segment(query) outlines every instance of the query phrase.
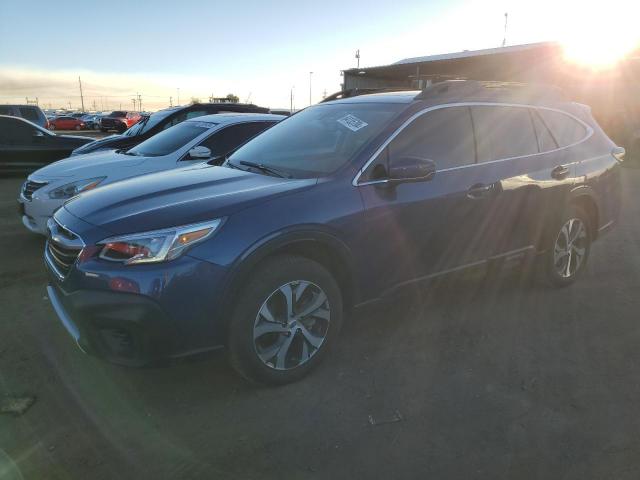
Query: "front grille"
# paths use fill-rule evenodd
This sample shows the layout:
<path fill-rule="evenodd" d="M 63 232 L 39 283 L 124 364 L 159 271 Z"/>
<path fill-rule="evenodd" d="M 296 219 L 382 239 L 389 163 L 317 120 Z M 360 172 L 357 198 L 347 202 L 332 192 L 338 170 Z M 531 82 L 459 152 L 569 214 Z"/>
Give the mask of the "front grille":
<path fill-rule="evenodd" d="M 22 194 L 27 200 L 31 200 L 34 192 L 47 185 L 49 182 L 39 182 L 28 180 L 23 184 L 22 190 Z"/>
<path fill-rule="evenodd" d="M 101 121 L 101 126 L 107 128 L 113 128 L 115 127 L 120 126 L 124 123 L 121 120 L 112 118 L 103 118 Z"/>
<path fill-rule="evenodd" d="M 66 277 L 75 263 L 84 246 L 82 240 L 75 234 L 52 219 L 48 222 L 49 234 L 46 246 L 45 256 L 51 267 L 61 278 Z"/>

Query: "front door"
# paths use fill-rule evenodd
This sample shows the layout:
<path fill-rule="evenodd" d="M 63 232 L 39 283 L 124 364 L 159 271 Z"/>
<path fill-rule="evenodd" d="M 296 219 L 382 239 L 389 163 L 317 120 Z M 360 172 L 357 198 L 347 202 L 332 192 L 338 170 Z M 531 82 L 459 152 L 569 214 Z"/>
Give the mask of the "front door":
<path fill-rule="evenodd" d="M 380 293 L 401 283 L 480 263 L 494 251 L 487 239 L 491 234 L 487 219 L 494 211 L 501 192 L 491 184 L 483 184 L 482 172 L 475 163 L 475 144 L 470 109 L 466 107 L 447 107 L 434 110 L 419 117 L 399 133 L 380 154 L 358 181 L 365 208 L 366 230 L 370 243 L 368 251 L 375 254 L 368 266 L 369 273 L 376 283 Z M 408 156 L 416 156 L 432 160 L 438 169 L 430 181 L 395 184 L 382 183 L 385 173 L 393 162 Z"/>

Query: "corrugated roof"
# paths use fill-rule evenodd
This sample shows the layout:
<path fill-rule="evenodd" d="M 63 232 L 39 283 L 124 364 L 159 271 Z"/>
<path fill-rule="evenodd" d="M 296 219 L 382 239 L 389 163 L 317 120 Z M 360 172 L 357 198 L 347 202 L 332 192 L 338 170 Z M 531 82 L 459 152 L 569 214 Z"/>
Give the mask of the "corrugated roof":
<path fill-rule="evenodd" d="M 466 50 L 461 52 L 457 52 L 418 57 L 407 58 L 394 63 L 391 65 L 397 65 L 417 63 L 444 60 L 472 57 L 487 55 L 516 52 L 543 47 L 553 47 L 558 45 L 554 42 L 539 42 L 537 43 L 527 44 L 476 50 Z"/>

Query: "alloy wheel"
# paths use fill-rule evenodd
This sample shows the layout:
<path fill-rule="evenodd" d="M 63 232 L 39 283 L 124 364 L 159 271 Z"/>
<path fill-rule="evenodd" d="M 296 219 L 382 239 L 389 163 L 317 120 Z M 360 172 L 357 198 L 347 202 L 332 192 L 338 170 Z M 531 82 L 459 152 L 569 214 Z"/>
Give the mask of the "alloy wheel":
<path fill-rule="evenodd" d="M 562 226 L 556 240 L 554 248 L 554 266 L 558 274 L 563 278 L 570 278 L 574 276 L 582 266 L 586 253 L 588 242 L 587 229 L 583 221 L 578 218 L 571 218 Z"/>
<path fill-rule="evenodd" d="M 253 334 L 254 348 L 261 361 L 267 366 L 276 370 L 290 370 L 306 363 L 318 352 L 325 340 L 329 330 L 330 314 L 330 305 L 327 295 L 318 285 L 304 280 L 296 280 L 283 285 L 271 293 L 259 310 L 254 323 Z"/>

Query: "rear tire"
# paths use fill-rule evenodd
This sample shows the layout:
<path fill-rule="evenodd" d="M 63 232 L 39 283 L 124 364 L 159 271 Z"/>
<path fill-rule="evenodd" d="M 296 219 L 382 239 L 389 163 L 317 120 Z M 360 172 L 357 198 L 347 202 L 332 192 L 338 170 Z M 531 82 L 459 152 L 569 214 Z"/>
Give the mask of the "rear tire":
<path fill-rule="evenodd" d="M 574 205 L 569 205 L 565 212 L 549 231 L 543 246 L 545 252 L 539 260 L 540 279 L 545 283 L 552 286 L 562 287 L 572 284 L 583 272 L 589 256 L 593 234 L 591 222 L 589 217 L 582 208 Z"/>
<path fill-rule="evenodd" d="M 302 257 L 286 255 L 267 260 L 251 274 L 245 287 L 241 289 L 236 297 L 236 307 L 231 319 L 228 342 L 230 362 L 239 373 L 250 381 L 263 384 L 278 385 L 294 382 L 304 377 L 319 364 L 340 331 L 343 314 L 342 296 L 336 281 L 326 269 L 316 262 Z"/>

